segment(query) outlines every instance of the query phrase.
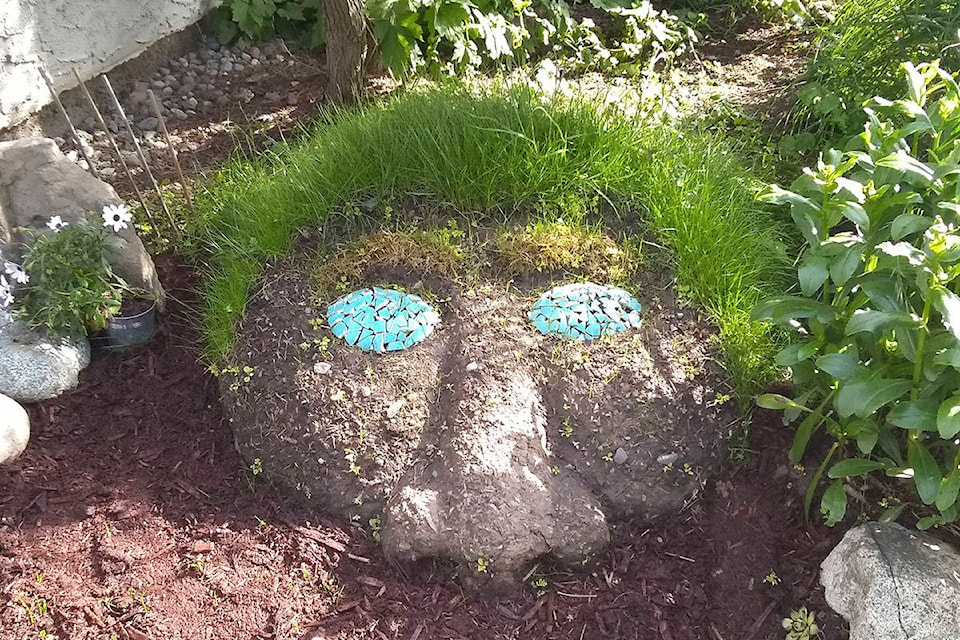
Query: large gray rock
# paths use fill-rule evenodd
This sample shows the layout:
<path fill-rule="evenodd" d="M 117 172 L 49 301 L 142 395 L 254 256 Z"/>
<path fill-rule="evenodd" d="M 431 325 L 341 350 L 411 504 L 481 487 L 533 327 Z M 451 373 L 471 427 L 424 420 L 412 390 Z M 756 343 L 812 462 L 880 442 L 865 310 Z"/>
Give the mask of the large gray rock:
<path fill-rule="evenodd" d="M 960 555 L 951 547 L 925 534 L 908 530 L 897 524 L 868 523 L 850 530 L 821 565 L 821 579 L 828 604 L 850 623 L 850 640 L 946 640 L 960 638 Z"/>
<path fill-rule="evenodd" d="M 16 459 L 24 450 L 28 444 L 30 432 L 29 419 L 27 412 L 14 400 L 0 393 L 0 465 L 4 465 Z"/>
<path fill-rule="evenodd" d="M 23 229 L 45 229 L 49 218 L 58 215 L 67 222 L 75 223 L 92 211 L 99 214 L 104 205 L 123 203 L 111 186 L 97 179 L 64 157 L 52 139 L 42 138 L 0 142 L 0 247 L 11 245 L 3 253 L 15 256 L 18 245 L 28 239 Z M 110 258 L 116 272 L 131 286 L 151 293 L 162 306 L 164 295 L 154 264 L 132 226 L 119 233 L 121 250 Z"/>
<path fill-rule="evenodd" d="M 29 330 L 23 323 L 0 320 L 0 393 L 22 402 L 36 402 L 56 397 L 77 385 L 79 372 L 90 363 L 90 344 L 85 338 L 66 338 L 56 341 Z"/>

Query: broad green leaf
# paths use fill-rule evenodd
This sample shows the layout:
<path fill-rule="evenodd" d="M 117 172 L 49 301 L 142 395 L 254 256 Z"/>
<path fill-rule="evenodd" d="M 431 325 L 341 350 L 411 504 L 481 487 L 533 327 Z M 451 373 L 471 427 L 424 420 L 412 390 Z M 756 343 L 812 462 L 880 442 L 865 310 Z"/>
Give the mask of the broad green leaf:
<path fill-rule="evenodd" d="M 829 354 L 822 356 L 816 360 L 816 366 L 823 371 L 841 381 L 846 380 L 858 374 L 862 374 L 867 370 L 861 364 L 858 357 L 852 353 L 846 352 L 842 353 Z"/>
<path fill-rule="evenodd" d="M 802 291 L 805 296 L 813 296 L 823 285 L 829 275 L 829 261 L 826 257 L 812 254 L 808 252 L 804 256 L 798 269 L 798 274 L 800 286 Z"/>
<path fill-rule="evenodd" d="M 816 318 L 819 322 L 827 323 L 833 320 L 836 314 L 836 307 L 798 296 L 773 298 L 763 301 L 756 306 L 751 314 L 752 320 L 767 321 L 779 324 L 789 324 L 791 320 L 809 318 Z"/>
<path fill-rule="evenodd" d="M 839 204 L 838 209 L 842 216 L 846 218 L 855 224 L 865 232 L 869 230 L 870 222 L 869 216 L 861 204 L 851 201 L 847 201 Z"/>
<path fill-rule="evenodd" d="M 871 310 L 857 310 L 848 322 L 845 328 L 845 335 L 851 335 L 862 332 L 870 332 L 898 325 L 912 325 L 917 323 L 910 315 L 903 313 L 890 312 Z"/>
<path fill-rule="evenodd" d="M 858 244 L 847 248 L 830 261 L 829 268 L 831 278 L 836 285 L 841 286 L 855 274 L 860 265 L 862 247 Z"/>
<path fill-rule="evenodd" d="M 916 524 L 916 528 L 921 531 L 925 531 L 936 525 L 941 524 L 942 521 L 939 515 L 930 515 L 932 516 L 927 516 L 918 520 Z"/>
<path fill-rule="evenodd" d="M 878 250 L 887 255 L 896 258 L 906 258 L 911 265 L 916 266 L 921 266 L 925 264 L 927 260 L 926 254 L 907 242 L 899 242 L 897 243 L 885 242 L 876 246 Z"/>
<path fill-rule="evenodd" d="M 757 406 L 767 409 L 778 410 L 792 409 L 809 411 L 809 409 L 782 395 L 778 394 L 763 394 L 757 397 L 756 402 Z"/>
<path fill-rule="evenodd" d="M 950 366 L 956 369 L 960 369 L 960 348 L 951 348 L 939 353 L 938 352 L 932 361 L 936 364 Z"/>
<path fill-rule="evenodd" d="M 840 416 L 844 418 L 854 415 L 865 417 L 869 416 L 882 407 L 898 399 L 911 389 L 912 385 L 909 380 L 895 379 L 869 378 L 841 383 L 836 399 L 835 405 Z"/>
<path fill-rule="evenodd" d="M 815 431 L 824 422 L 824 417 L 818 413 L 811 412 L 801 423 L 798 427 L 793 440 L 788 456 L 791 462 L 795 464 L 800 462 L 808 445 L 810 439 Z"/>
<path fill-rule="evenodd" d="M 943 287 L 937 287 L 930 292 L 933 297 L 933 302 L 942 315 L 944 325 L 956 339 L 960 340 L 960 297 Z"/>
<path fill-rule="evenodd" d="M 960 431 L 960 394 L 956 394 L 945 400 L 940 406 L 936 418 L 936 424 L 937 430 L 942 438 L 947 439 L 953 439 Z"/>
<path fill-rule="evenodd" d="M 929 431 L 935 431 L 937 427 L 937 402 L 928 398 L 922 400 L 910 400 L 902 401 L 892 408 L 887 415 L 887 421 L 899 427 L 906 429 L 917 429 Z"/>
<path fill-rule="evenodd" d="M 929 186 L 934 178 L 934 171 L 926 164 L 909 155 L 905 150 L 899 150 L 876 162 L 876 165 L 889 168 L 902 172 L 907 180 L 916 185 Z"/>
<path fill-rule="evenodd" d="M 791 205 L 790 211 L 795 223 L 809 244 L 814 246 L 818 245 L 828 230 L 819 228 L 818 222 L 822 209 L 811 200 L 799 194 L 785 190 L 776 185 L 770 185 L 758 197 L 759 201 L 775 204 L 787 204 Z"/>
<path fill-rule="evenodd" d="M 835 464 L 828 472 L 828 477 L 836 479 L 841 478 L 864 475 L 877 470 L 885 468 L 887 465 L 880 461 L 857 458 L 853 458 L 843 460 Z"/>
<path fill-rule="evenodd" d="M 901 311 L 901 305 L 898 284 L 895 280 L 891 278 L 886 274 L 873 274 L 873 275 L 861 278 L 859 284 L 864 293 L 869 297 L 872 302 L 882 310 L 887 311 Z"/>
<path fill-rule="evenodd" d="M 945 511 L 954 505 L 960 492 L 960 471 L 953 469 L 953 471 L 942 480 L 935 503 L 937 507 L 941 512 Z"/>
<path fill-rule="evenodd" d="M 887 509 L 878 517 L 878 522 L 883 524 L 895 522 L 899 517 L 906 506 L 902 504 Z"/>
<path fill-rule="evenodd" d="M 857 434 L 856 439 L 858 449 L 865 455 L 871 454 L 876 446 L 879 438 L 879 430 L 875 421 L 871 420 L 866 420 Z"/>
<path fill-rule="evenodd" d="M 789 345 L 778 353 L 775 358 L 775 362 L 781 366 L 792 366 L 813 356 L 818 350 L 819 346 L 817 342 L 800 342 Z"/>
<path fill-rule="evenodd" d="M 459 34 L 466 26 L 469 20 L 469 14 L 465 6 L 458 2 L 444 2 L 437 9 L 434 21 L 434 28 L 440 36 L 447 39 L 451 39 Z"/>
<path fill-rule="evenodd" d="M 933 504 L 939 494 L 941 479 L 940 469 L 934 457 L 920 440 L 911 437 L 908 441 L 908 464 L 913 468 L 915 485 L 919 496 L 924 504 L 928 505 Z"/>
<path fill-rule="evenodd" d="M 893 221 L 891 227 L 891 236 L 893 240 L 898 241 L 909 235 L 924 231 L 932 225 L 934 219 L 927 217 L 910 213 L 905 213 L 898 216 Z"/>
<path fill-rule="evenodd" d="M 847 505 L 847 498 L 844 488 L 844 483 L 842 479 L 837 479 L 830 485 L 824 493 L 821 500 L 821 508 L 824 512 L 826 526 L 833 526 L 842 520 L 845 514 Z"/>

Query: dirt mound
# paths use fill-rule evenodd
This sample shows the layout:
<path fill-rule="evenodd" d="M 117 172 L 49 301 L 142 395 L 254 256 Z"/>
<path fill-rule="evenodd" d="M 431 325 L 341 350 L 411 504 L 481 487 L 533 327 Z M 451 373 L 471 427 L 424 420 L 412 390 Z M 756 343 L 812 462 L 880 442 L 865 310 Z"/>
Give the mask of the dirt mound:
<path fill-rule="evenodd" d="M 537 334 L 525 316 L 540 287 L 558 282 L 542 278 L 536 290 L 518 292 L 497 281 L 455 282 L 438 274 L 425 278 L 400 270 L 384 281 L 371 274 L 362 285 L 396 286 L 433 300 L 441 316 L 440 328 L 427 341 L 405 352 L 383 354 L 361 351 L 333 338 L 323 321 L 330 295 L 318 301 L 307 284 L 314 264 L 303 254 L 270 267 L 241 327 L 233 370 L 221 378 L 221 387 L 238 443 L 249 461 L 313 503 L 345 517 L 370 524 L 390 556 L 405 559 L 439 557 L 454 560 L 464 577 L 514 581 L 540 556 L 550 556 L 562 563 L 579 564 L 591 558 L 609 542 L 609 519 L 678 513 L 717 468 L 720 444 L 735 416 L 724 392 L 724 375 L 711 359 L 710 330 L 690 312 L 675 307 L 666 289 L 646 288 L 638 296 L 645 310 L 642 328 L 584 343 Z"/>

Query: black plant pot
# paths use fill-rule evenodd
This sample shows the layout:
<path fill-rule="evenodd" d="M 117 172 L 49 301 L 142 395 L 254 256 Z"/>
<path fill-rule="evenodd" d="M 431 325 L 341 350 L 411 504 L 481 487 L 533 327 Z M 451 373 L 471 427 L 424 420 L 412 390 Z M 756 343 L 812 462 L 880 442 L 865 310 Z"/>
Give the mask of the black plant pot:
<path fill-rule="evenodd" d="M 133 314 L 118 314 L 111 319 L 106 329 L 91 337 L 91 341 L 95 347 L 106 350 L 121 350 L 141 345 L 150 341 L 156 335 L 156 304 L 151 302 L 149 308 Z"/>

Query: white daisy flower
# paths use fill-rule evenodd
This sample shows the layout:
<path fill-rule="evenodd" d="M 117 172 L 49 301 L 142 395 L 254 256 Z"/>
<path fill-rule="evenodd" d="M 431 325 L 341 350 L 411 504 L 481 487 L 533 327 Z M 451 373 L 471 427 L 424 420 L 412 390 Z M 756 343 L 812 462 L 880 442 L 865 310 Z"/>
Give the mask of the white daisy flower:
<path fill-rule="evenodd" d="M 114 233 L 119 233 L 122 229 L 126 229 L 132 220 L 132 214 L 124 204 L 118 205 L 107 205 L 103 207 L 102 212 L 103 223 L 105 227 L 113 227 Z"/>
<path fill-rule="evenodd" d="M 55 232 L 58 232 L 65 227 L 70 225 L 59 216 L 53 216 L 47 223 L 48 228 L 49 228 Z"/>
<path fill-rule="evenodd" d="M 29 276 L 21 266 L 10 261 L 4 261 L 4 267 L 5 273 L 10 276 L 13 282 L 19 284 L 27 284 L 29 281 Z"/>
<path fill-rule="evenodd" d="M 11 287 L 4 275 L 0 275 L 0 307 L 7 307 L 13 304 L 14 300 Z"/>

